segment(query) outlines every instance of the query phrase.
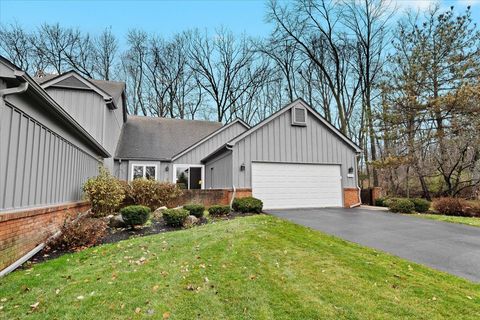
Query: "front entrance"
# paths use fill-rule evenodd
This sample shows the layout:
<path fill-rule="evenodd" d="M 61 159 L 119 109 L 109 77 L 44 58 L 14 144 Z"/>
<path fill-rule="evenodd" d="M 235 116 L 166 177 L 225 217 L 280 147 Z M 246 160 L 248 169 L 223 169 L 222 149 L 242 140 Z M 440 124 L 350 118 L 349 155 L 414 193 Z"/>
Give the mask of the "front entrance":
<path fill-rule="evenodd" d="M 191 165 L 185 164 L 187 165 L 174 165 L 174 175 L 173 180 L 180 188 L 185 189 L 203 189 L 204 187 L 203 183 L 204 167 L 203 165 Z"/>

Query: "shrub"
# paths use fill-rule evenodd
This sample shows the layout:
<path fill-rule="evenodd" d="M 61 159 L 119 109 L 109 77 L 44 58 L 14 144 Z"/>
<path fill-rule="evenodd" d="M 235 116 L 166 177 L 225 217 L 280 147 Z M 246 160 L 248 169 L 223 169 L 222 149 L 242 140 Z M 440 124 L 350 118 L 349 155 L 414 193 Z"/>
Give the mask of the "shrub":
<path fill-rule="evenodd" d="M 399 198 L 388 198 L 389 199 L 385 199 L 383 202 L 383 206 L 386 207 L 390 207 L 396 200 L 397 202 Z"/>
<path fill-rule="evenodd" d="M 469 201 L 464 201 L 462 202 L 463 212 L 466 215 L 472 217 L 480 217 L 480 201 L 471 200 Z"/>
<path fill-rule="evenodd" d="M 101 239 L 106 235 L 107 223 L 103 219 L 93 218 L 90 216 L 85 215 L 75 219 L 66 219 L 60 230 L 60 235 L 47 243 L 47 247 L 51 249 L 58 248 L 68 251 L 77 251 L 94 245 L 100 242 Z"/>
<path fill-rule="evenodd" d="M 98 217 L 107 215 L 115 212 L 125 198 L 125 192 L 119 180 L 111 175 L 104 167 L 100 167 L 98 176 L 88 179 L 83 186 L 83 190 L 87 199 L 90 203 L 94 215 Z"/>
<path fill-rule="evenodd" d="M 253 197 L 245 197 L 243 198 L 235 198 L 232 204 L 233 209 L 240 212 L 245 213 L 262 213 L 263 203 L 261 200 Z"/>
<path fill-rule="evenodd" d="M 461 216 L 464 215 L 462 209 L 462 204 L 460 200 L 456 198 L 448 197 L 443 197 L 445 198 L 441 198 L 434 200 L 433 204 L 433 208 L 439 213 L 445 215 L 457 216 Z"/>
<path fill-rule="evenodd" d="M 198 218 L 199 218 L 203 217 L 205 209 L 205 207 L 201 204 L 186 204 L 188 205 L 184 205 L 183 208 L 184 209 L 188 211 L 190 215 L 192 215 Z"/>
<path fill-rule="evenodd" d="M 385 201 L 389 199 L 386 197 L 380 197 L 375 200 L 375 206 L 386 207 Z"/>
<path fill-rule="evenodd" d="M 178 227 L 182 226 L 184 222 L 189 215 L 188 211 L 184 209 L 167 209 L 162 212 L 163 214 L 163 218 L 167 226 Z"/>
<path fill-rule="evenodd" d="M 413 202 L 408 199 L 395 199 L 397 200 L 391 202 L 389 206 L 389 210 L 393 212 L 404 213 L 411 213 L 415 210 L 415 206 Z"/>
<path fill-rule="evenodd" d="M 209 214 L 213 216 L 217 216 L 228 215 L 231 211 L 231 210 L 230 206 L 226 205 L 212 205 L 208 210 Z"/>
<path fill-rule="evenodd" d="M 138 205 L 148 206 L 152 211 L 159 207 L 168 205 L 174 199 L 182 195 L 183 192 L 174 184 L 166 182 L 160 182 L 155 180 L 141 179 L 136 179 L 131 181 L 125 186 L 126 192 L 127 203 L 132 203 Z"/>
<path fill-rule="evenodd" d="M 139 205 L 133 205 L 122 208 L 120 211 L 122 218 L 126 225 L 133 227 L 134 226 L 138 225 L 142 225 L 146 223 L 149 217 L 151 212 L 150 208 L 145 206 Z"/>
<path fill-rule="evenodd" d="M 428 200 L 419 198 L 414 198 L 412 199 L 408 199 L 414 204 L 415 210 L 416 212 L 421 213 L 427 212 L 430 208 L 431 203 Z"/>

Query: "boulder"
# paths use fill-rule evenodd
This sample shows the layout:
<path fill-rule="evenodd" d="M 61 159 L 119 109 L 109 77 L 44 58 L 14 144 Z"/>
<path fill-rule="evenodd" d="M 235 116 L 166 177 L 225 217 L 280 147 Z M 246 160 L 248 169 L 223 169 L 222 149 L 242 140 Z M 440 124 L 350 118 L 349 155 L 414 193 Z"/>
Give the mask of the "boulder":
<path fill-rule="evenodd" d="M 162 216 L 162 211 L 168 208 L 165 206 L 163 206 L 158 208 L 151 214 L 153 215 L 151 215 L 154 220 L 159 220 Z"/>
<path fill-rule="evenodd" d="M 122 216 L 119 214 L 111 217 L 109 221 L 109 226 L 112 228 L 125 228 L 126 226 L 125 222 L 123 220 Z"/>
<path fill-rule="evenodd" d="M 185 220 L 182 227 L 189 228 L 199 223 L 199 219 L 196 217 L 192 215 L 189 215 Z"/>

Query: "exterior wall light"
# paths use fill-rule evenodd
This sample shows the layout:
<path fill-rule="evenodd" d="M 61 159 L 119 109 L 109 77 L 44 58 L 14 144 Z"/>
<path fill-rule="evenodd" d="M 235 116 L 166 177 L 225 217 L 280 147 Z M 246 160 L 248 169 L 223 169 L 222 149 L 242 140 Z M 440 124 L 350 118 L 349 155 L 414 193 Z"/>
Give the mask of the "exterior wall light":
<path fill-rule="evenodd" d="M 245 171 L 245 165 L 243 162 L 240 167 L 240 171 Z"/>
<path fill-rule="evenodd" d="M 169 170 L 169 166 L 166 166 L 165 169 L 166 172 L 170 171 Z"/>

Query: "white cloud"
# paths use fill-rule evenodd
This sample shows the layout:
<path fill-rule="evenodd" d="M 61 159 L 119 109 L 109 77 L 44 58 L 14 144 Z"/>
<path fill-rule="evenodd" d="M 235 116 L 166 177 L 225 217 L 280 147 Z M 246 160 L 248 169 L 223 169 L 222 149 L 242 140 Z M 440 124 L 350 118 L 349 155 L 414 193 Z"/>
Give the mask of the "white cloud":
<path fill-rule="evenodd" d="M 467 5 L 472 6 L 478 5 L 480 4 L 480 0 L 459 0 L 458 2 L 463 6 L 469 6 Z"/>
<path fill-rule="evenodd" d="M 399 9 L 411 9 L 415 10 L 424 11 L 428 10 L 431 6 L 433 6 L 439 2 L 435 0 L 396 0 L 395 3 Z M 478 1 L 476 0 L 471 0 L 474 1 Z"/>

